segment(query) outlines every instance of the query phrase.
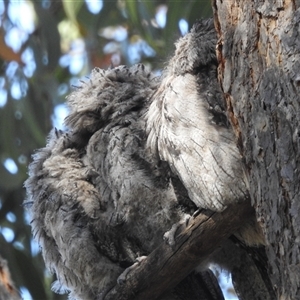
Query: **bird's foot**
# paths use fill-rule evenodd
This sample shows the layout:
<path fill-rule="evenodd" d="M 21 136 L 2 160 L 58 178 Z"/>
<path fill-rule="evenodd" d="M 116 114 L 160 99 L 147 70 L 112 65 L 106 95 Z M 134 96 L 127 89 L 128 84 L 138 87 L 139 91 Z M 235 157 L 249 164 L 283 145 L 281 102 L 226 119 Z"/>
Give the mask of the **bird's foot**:
<path fill-rule="evenodd" d="M 163 238 L 166 242 L 166 243 L 172 247 L 174 246 L 176 242 L 175 241 L 175 236 L 178 229 L 180 227 L 183 225 L 185 227 L 187 227 L 189 223 L 191 216 L 187 214 L 185 214 L 183 218 L 177 223 L 173 224 L 172 228 L 164 234 Z"/>
<path fill-rule="evenodd" d="M 122 274 L 118 277 L 117 282 L 119 285 L 123 285 L 126 281 L 126 278 L 129 273 L 138 266 L 139 266 L 142 261 L 148 257 L 146 256 L 141 256 L 137 258 L 134 264 L 124 270 Z"/>

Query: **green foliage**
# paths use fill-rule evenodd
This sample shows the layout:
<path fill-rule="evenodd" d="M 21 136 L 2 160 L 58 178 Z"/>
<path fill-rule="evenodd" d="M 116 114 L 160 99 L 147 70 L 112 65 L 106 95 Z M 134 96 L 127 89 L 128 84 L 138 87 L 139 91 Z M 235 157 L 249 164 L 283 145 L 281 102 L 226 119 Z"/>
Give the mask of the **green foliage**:
<path fill-rule="evenodd" d="M 88 74 L 93 67 L 98 66 L 105 68 L 112 64 L 129 64 L 141 61 L 153 69 L 161 69 L 163 60 L 172 51 L 173 43 L 180 35 L 178 23 L 180 19 L 185 19 L 190 25 L 198 18 L 211 16 L 210 1 L 183 0 L 179 1 L 153 1 L 111 0 L 103 1 L 103 8 L 95 15 L 88 10 L 87 1 L 82 0 L 38 1 L 31 0 L 16 1 L 0 1 L 4 8 L 2 15 L 0 10 L 0 62 L 2 66 L 0 76 L 0 235 L 0 255 L 7 259 L 13 277 L 18 287 L 26 287 L 34 299 L 66 299 L 66 296 L 56 295 L 49 290 L 53 277 L 46 272 L 41 256 L 35 253 L 29 226 L 22 204 L 25 197 L 23 183 L 27 176 L 27 166 L 35 149 L 45 146 L 46 137 L 52 126 L 52 118 L 55 106 L 64 102 L 72 83 L 84 75 Z M 24 30 L 19 21 L 15 21 L 12 14 L 7 13 L 14 7 L 16 14 L 18 9 L 15 5 L 20 5 L 19 9 L 28 8 L 32 15 L 22 14 L 22 18 L 34 23 L 33 30 Z M 24 37 L 19 49 L 12 50 L 11 46 L 16 40 L 8 37 L 13 30 Z M 158 25 L 155 16 L 158 11 L 166 11 L 166 22 L 164 27 Z M 72 62 L 78 60 L 83 66 L 72 71 Z M 9 240 L 7 232 L 9 228 L 14 233 Z M 16 164 L 11 164 L 15 169 L 9 169 L 9 158 Z M 123 32 L 123 38 L 117 35 Z"/>

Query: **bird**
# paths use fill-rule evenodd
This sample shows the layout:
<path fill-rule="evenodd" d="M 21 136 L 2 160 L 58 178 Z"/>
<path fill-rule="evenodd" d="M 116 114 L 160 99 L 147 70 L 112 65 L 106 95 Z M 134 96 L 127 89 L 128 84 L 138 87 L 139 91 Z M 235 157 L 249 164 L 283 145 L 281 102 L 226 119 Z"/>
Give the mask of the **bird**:
<path fill-rule="evenodd" d="M 34 238 L 39 242 L 46 267 L 58 277 L 51 289 L 59 293 L 69 293 L 69 299 L 103 299 L 110 289 L 117 284 L 121 274 L 139 258 L 152 252 L 162 241 L 165 234 L 172 226 L 190 218 L 200 208 L 221 212 L 230 204 L 242 201 L 249 201 L 249 194 L 241 156 L 236 145 L 235 137 L 226 114 L 226 106 L 217 79 L 217 60 L 215 50 L 217 39 L 212 19 L 198 21 L 187 35 L 177 40 L 175 52 L 160 76 L 156 76 L 141 63 L 130 67 L 119 66 L 104 70 L 95 67 L 88 80 L 68 96 L 69 114 L 65 120 L 66 130 L 54 129 L 50 132 L 46 146 L 35 153 L 29 168 L 29 176 L 25 183 L 27 197 L 24 204 L 31 213 L 31 225 Z M 194 299 L 200 289 L 199 284 L 190 283 L 196 275 L 192 274 L 189 282 L 193 295 L 181 295 L 180 289 L 174 289 L 162 299 Z M 254 225 L 240 234 L 248 244 L 263 244 L 258 227 Z M 209 274 L 213 287 L 207 296 L 198 299 L 223 299 L 222 293 L 214 277 Z"/>
<path fill-rule="evenodd" d="M 225 103 L 217 79 L 217 60 L 213 50 L 217 42 L 213 37 L 214 31 L 203 33 L 196 25 L 192 30 L 191 34 L 187 35 L 178 41 L 175 53 L 169 63 L 161 84 L 148 111 L 148 146 L 153 152 L 157 152 L 160 159 L 169 163 L 173 172 L 178 175 L 188 192 L 190 199 L 199 207 L 210 209 L 214 211 L 223 211 L 227 205 L 235 202 L 242 201 L 249 196 L 240 153 L 236 145 L 236 139 L 226 115 Z M 208 40 L 203 42 L 204 36 Z"/>

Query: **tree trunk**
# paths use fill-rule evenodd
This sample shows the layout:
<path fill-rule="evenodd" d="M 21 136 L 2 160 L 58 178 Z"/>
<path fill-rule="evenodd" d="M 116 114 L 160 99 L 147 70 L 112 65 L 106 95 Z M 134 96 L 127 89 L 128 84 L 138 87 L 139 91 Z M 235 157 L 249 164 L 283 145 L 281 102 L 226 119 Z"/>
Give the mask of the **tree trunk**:
<path fill-rule="evenodd" d="M 300 114 L 299 100 L 300 72 L 300 49 L 299 28 L 300 16 L 299 1 L 246 1 L 226 1 L 216 0 L 213 2 L 215 22 L 219 37 L 217 53 L 219 60 L 219 73 L 221 85 L 224 92 L 231 121 L 238 139 L 238 145 L 245 160 L 246 168 L 249 178 L 252 203 L 256 210 L 258 220 L 263 228 L 267 243 L 266 249 L 269 263 L 269 271 L 270 277 L 277 294 L 278 299 L 300 299 L 300 237 L 299 233 L 300 223 L 299 181 L 300 181 L 299 132 Z"/>

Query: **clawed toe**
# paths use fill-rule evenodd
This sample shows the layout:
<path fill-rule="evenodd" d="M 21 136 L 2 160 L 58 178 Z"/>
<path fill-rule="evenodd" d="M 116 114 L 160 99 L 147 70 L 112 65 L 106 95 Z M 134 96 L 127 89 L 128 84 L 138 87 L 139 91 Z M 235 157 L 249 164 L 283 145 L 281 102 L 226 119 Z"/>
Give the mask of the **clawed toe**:
<path fill-rule="evenodd" d="M 121 285 L 125 284 L 127 275 L 134 269 L 138 266 L 139 266 L 142 261 L 148 257 L 146 256 L 139 256 L 141 257 L 137 257 L 135 263 L 129 267 L 124 270 L 118 278 L 117 281 L 118 284 Z"/>
<path fill-rule="evenodd" d="M 166 243 L 172 247 L 174 246 L 176 242 L 175 241 L 175 237 L 177 229 L 182 225 L 184 225 L 184 227 L 187 227 L 189 223 L 189 221 L 191 217 L 190 215 L 186 214 L 178 223 L 174 224 L 173 225 L 171 229 L 164 234 L 163 238 L 166 242 Z"/>

